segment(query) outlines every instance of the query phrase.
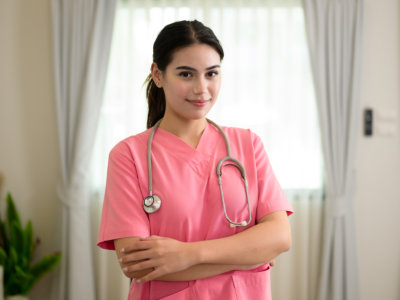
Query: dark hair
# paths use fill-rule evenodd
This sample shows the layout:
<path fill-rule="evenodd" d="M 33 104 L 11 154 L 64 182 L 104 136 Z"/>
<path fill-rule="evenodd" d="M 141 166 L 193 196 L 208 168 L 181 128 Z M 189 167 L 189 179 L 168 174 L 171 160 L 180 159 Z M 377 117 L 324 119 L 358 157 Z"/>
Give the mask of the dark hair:
<path fill-rule="evenodd" d="M 202 44 L 206 44 L 214 48 L 219 54 L 222 61 L 224 54 L 223 49 L 219 41 L 211 29 L 207 27 L 199 21 L 195 20 L 193 21 L 180 21 L 172 23 L 164 27 L 158 35 L 153 46 L 153 60 L 161 71 L 164 71 L 172 59 L 173 54 L 178 50 L 197 43 Z M 156 122 L 164 116 L 166 103 L 163 89 L 156 86 L 150 73 L 146 80 L 145 85 L 147 82 L 146 93 L 148 104 L 147 128 L 154 126 Z"/>

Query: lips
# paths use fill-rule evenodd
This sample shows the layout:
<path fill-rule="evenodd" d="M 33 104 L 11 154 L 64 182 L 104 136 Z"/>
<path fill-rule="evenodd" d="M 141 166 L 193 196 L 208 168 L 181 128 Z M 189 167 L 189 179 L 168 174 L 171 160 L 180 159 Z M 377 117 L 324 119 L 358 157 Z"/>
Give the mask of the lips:
<path fill-rule="evenodd" d="M 187 101 L 196 106 L 199 107 L 205 106 L 209 101 L 210 103 L 210 100 L 204 100 L 200 99 L 202 100 L 187 100 Z"/>

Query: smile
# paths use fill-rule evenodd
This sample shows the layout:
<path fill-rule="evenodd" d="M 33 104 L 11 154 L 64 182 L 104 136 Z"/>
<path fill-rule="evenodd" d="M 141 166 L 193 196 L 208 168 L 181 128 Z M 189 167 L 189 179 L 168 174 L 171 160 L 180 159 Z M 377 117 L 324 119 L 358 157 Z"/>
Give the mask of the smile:
<path fill-rule="evenodd" d="M 202 107 L 206 105 L 206 104 L 210 102 L 210 100 L 186 100 L 189 102 L 193 105 L 198 107 Z"/>

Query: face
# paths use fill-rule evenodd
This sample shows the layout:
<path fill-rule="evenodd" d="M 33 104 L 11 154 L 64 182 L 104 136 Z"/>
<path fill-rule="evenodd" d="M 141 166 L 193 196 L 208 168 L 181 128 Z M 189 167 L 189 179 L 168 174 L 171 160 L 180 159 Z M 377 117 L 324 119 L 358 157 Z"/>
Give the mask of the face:
<path fill-rule="evenodd" d="M 210 110 L 216 101 L 220 88 L 221 79 L 220 72 L 220 67 L 221 61 L 218 52 L 210 46 L 205 44 L 194 44 L 194 45 L 181 49 L 174 53 L 172 60 L 167 67 L 165 71 L 160 71 L 154 63 L 152 66 L 152 73 L 154 81 L 160 85 L 164 90 L 166 101 L 166 109 L 164 118 L 177 118 L 185 120 L 196 120 L 204 118 Z"/>

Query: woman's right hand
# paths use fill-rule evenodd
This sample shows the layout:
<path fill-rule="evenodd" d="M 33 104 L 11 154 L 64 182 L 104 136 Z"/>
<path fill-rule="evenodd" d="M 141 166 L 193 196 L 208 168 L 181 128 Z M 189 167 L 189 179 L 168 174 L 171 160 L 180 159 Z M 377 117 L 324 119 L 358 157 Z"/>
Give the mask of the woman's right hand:
<path fill-rule="evenodd" d="M 169 274 L 176 273 L 187 269 L 197 264 L 196 252 L 191 243 L 186 243 L 170 238 L 155 236 L 151 236 L 146 238 L 140 238 L 133 241 L 128 245 L 120 249 L 121 255 L 119 258 L 121 265 L 125 274 L 135 274 L 141 272 L 146 271 L 146 276 L 136 276 L 138 282 L 145 282 L 159 278 Z M 151 272 L 147 273 L 149 269 Z"/>
<path fill-rule="evenodd" d="M 127 262 L 123 262 L 123 257 L 127 254 L 121 249 L 124 249 L 128 247 L 133 243 L 140 240 L 140 237 L 126 237 L 128 238 L 123 238 L 114 240 L 114 244 L 119 263 L 122 270 L 125 276 L 132 279 L 140 278 L 154 271 L 154 268 L 140 269 L 142 270 L 136 271 L 130 271 L 126 268 L 145 261 L 146 260 L 138 260 L 134 261 L 132 260 Z"/>

